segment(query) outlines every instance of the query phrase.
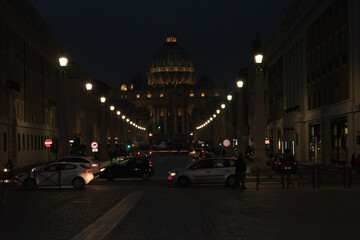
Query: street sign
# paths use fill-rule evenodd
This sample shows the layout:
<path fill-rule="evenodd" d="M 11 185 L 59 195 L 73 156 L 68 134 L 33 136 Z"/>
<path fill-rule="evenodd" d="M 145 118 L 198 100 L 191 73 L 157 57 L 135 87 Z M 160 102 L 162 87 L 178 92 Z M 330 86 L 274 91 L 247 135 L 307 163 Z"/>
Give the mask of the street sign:
<path fill-rule="evenodd" d="M 45 146 L 47 147 L 51 147 L 51 146 L 53 143 L 51 139 L 46 139 L 45 142 Z"/>
<path fill-rule="evenodd" d="M 96 142 L 92 142 L 91 145 L 92 150 L 93 149 L 97 149 L 98 147 L 98 143 Z"/>
<path fill-rule="evenodd" d="M 230 145 L 230 141 L 227 139 L 226 138 L 223 142 L 223 144 L 225 147 L 229 147 Z"/>

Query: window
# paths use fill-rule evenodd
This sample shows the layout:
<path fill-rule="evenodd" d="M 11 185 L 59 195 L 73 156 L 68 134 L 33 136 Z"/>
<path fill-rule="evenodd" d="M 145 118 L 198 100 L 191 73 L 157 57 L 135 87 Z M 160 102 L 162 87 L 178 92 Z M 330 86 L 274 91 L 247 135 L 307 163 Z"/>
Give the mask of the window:
<path fill-rule="evenodd" d="M 26 135 L 22 134 L 22 140 L 23 150 L 25 150 L 25 136 Z"/>
<path fill-rule="evenodd" d="M 136 98 L 140 98 L 140 94 L 136 94 Z"/>
<path fill-rule="evenodd" d="M 192 92 L 190 92 L 189 95 L 190 97 L 194 97 L 194 93 Z"/>
<path fill-rule="evenodd" d="M 151 98 L 152 97 L 151 93 L 147 93 L 147 98 Z"/>
<path fill-rule="evenodd" d="M 163 98 L 164 96 L 164 94 L 162 93 L 160 93 L 160 98 Z"/>
<path fill-rule="evenodd" d="M 64 170 L 69 170 L 76 169 L 76 165 L 70 164 L 64 164 L 63 169 Z"/>
<path fill-rule="evenodd" d="M 5 153 L 7 150 L 7 135 L 5 132 L 3 135 L 3 147 Z"/>
<path fill-rule="evenodd" d="M 34 138 L 33 140 L 33 135 L 31 135 L 31 150 L 35 149 L 34 148 L 34 140 L 33 142 Z"/>
<path fill-rule="evenodd" d="M 19 152 L 21 149 L 21 145 L 20 147 L 21 142 L 20 138 L 20 134 L 18 134 L 18 139 L 17 144 L 18 146 L 17 147 Z"/>
<path fill-rule="evenodd" d="M 30 147 L 29 141 L 30 143 L 29 139 L 29 135 L 27 133 L 27 150 L 29 150 L 29 145 Z"/>
<path fill-rule="evenodd" d="M 205 93 L 201 93 L 201 97 L 205 97 Z"/>

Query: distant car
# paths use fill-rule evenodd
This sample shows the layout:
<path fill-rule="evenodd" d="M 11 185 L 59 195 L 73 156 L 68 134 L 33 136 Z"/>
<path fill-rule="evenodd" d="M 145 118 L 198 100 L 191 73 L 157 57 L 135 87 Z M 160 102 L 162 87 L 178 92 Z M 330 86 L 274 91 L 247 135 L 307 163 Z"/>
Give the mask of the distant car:
<path fill-rule="evenodd" d="M 196 148 L 192 149 L 190 152 L 189 150 L 189 155 L 192 156 L 198 156 L 202 151 L 203 153 L 203 149 L 201 148 Z"/>
<path fill-rule="evenodd" d="M 92 180 L 93 180 L 94 176 L 89 167 L 82 163 L 56 162 L 48 164 L 44 165 L 33 168 L 30 172 L 30 176 L 28 172 L 24 172 L 17 175 L 14 180 L 17 186 L 22 186 L 26 188 L 38 187 L 45 186 L 59 186 L 59 173 L 61 177 L 60 186 L 72 186 L 76 189 L 81 188 Z"/>
<path fill-rule="evenodd" d="M 99 171 L 99 167 L 98 163 L 93 160 L 92 157 L 78 156 L 69 156 L 62 158 L 56 161 L 59 162 L 67 162 L 78 163 L 82 163 L 91 168 L 93 174 L 96 175 L 97 175 Z"/>
<path fill-rule="evenodd" d="M 233 186 L 235 182 L 235 158 L 205 158 L 192 163 L 183 168 L 175 170 L 169 171 L 167 179 L 168 183 L 177 184 L 181 186 L 188 186 L 189 184 L 206 183 L 224 183 L 229 186 Z"/>
<path fill-rule="evenodd" d="M 297 172 L 297 164 L 293 156 L 285 155 L 278 155 L 274 160 L 273 164 L 273 168 L 277 171 L 287 173 L 293 173 Z"/>
<path fill-rule="evenodd" d="M 145 180 L 149 179 L 153 175 L 153 171 L 152 164 L 147 158 L 140 158 L 134 157 L 136 158 L 126 158 L 120 161 L 113 163 L 106 167 L 100 169 L 99 176 L 101 178 L 105 178 L 110 181 L 116 178 L 142 178 Z"/>
<path fill-rule="evenodd" d="M 202 159 L 209 158 L 214 158 L 215 156 L 215 154 L 210 152 L 202 152 L 198 155 L 195 155 L 192 160 L 195 161 Z"/>

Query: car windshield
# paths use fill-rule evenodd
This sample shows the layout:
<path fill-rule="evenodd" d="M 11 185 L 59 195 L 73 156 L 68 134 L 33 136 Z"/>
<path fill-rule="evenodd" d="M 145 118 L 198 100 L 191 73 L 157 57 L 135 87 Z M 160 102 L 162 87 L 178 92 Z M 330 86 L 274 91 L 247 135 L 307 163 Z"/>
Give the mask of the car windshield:
<path fill-rule="evenodd" d="M 293 157 L 287 156 L 286 156 L 282 158 L 282 161 L 287 162 L 294 162 L 295 161 Z"/>

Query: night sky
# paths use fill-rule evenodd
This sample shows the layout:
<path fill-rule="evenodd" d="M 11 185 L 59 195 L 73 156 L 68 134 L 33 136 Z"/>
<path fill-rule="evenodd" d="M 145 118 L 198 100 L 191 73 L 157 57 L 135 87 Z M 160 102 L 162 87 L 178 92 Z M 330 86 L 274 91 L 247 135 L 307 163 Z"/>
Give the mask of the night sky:
<path fill-rule="evenodd" d="M 93 78 L 107 83 L 111 86 L 129 82 L 129 78 L 140 72 L 145 76 L 149 69 L 152 58 L 156 52 L 163 44 L 171 26 L 174 31 L 180 45 L 185 48 L 192 58 L 199 78 L 204 72 L 213 80 L 225 82 L 231 90 L 235 85 L 238 70 L 249 65 L 250 61 L 251 40 L 255 38 L 256 32 L 260 33 L 261 41 L 265 43 L 282 19 L 288 6 L 290 6 L 293 0 L 185 0 L 178 1 L 160 0 L 134 0 L 130 1 L 108 0 L 66 0 L 56 1 L 30 0 L 34 7 L 61 40 L 64 46 L 64 50 L 68 57 L 75 61 Z"/>

